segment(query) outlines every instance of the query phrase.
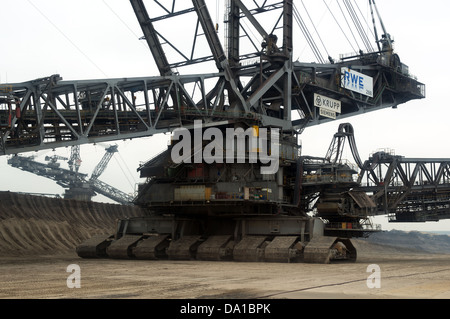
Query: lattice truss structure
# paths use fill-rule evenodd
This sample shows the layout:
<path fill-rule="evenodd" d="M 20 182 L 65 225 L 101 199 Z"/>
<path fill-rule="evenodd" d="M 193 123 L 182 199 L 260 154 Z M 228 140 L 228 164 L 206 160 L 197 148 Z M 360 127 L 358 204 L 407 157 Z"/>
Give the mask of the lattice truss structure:
<path fill-rule="evenodd" d="M 391 222 L 415 222 L 436 221 L 443 219 L 450 218 L 449 210 L 450 206 L 450 159 L 440 158 L 407 158 L 393 154 L 392 151 L 381 151 L 372 155 L 364 164 L 359 176 L 358 182 L 366 193 L 372 194 L 371 198 L 376 202 L 381 214 L 388 214 Z"/>
<path fill-rule="evenodd" d="M 224 8 L 224 36 L 220 38 L 216 22 L 211 16 L 213 2 L 202 0 L 183 1 L 169 0 L 130 0 L 143 34 L 160 74 L 150 77 L 67 81 L 56 75 L 21 83 L 0 84 L 0 151 L 1 155 L 81 144 L 136 138 L 171 131 L 178 127 L 192 128 L 194 120 L 202 119 L 206 127 L 243 121 L 253 125 L 279 127 L 285 132 L 300 132 L 306 127 L 363 113 L 396 106 L 411 100 L 425 97 L 425 86 L 412 77 L 393 50 L 389 34 L 384 33 L 379 40 L 375 29 L 375 49 L 367 47 L 352 55 L 341 56 L 339 60 L 321 58 L 306 25 L 308 11 L 296 7 L 293 1 L 256 1 L 226 0 Z M 370 78 L 374 86 L 370 93 L 350 89 L 344 84 L 349 74 L 345 69 Z M 309 44 L 319 61 L 311 63 L 292 60 L 295 46 Z M 336 112 L 321 112 L 318 106 L 318 95 L 339 102 Z M 345 6 L 357 19 L 357 11 L 351 1 L 345 1 Z"/>

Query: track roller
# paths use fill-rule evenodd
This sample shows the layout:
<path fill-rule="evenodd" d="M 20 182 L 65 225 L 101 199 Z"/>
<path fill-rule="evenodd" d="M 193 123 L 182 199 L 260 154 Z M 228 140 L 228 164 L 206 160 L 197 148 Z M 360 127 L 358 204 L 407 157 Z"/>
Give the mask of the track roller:
<path fill-rule="evenodd" d="M 236 261 L 246 261 L 244 262 L 253 261 L 262 261 L 264 258 L 264 249 L 267 244 L 266 239 L 267 241 L 267 236 L 246 236 L 234 247 L 233 254 L 233 259 Z"/>
<path fill-rule="evenodd" d="M 96 235 L 85 241 L 76 247 L 76 251 L 79 257 L 86 258 L 103 258 L 108 256 L 106 252 L 108 246 L 112 243 L 114 236 L 112 235 Z"/>
<path fill-rule="evenodd" d="M 110 246 L 106 249 L 107 255 L 112 258 L 124 259 L 129 258 L 133 258 L 132 250 L 136 245 L 138 241 L 142 239 L 143 235 L 124 235 L 119 239 L 112 242 Z"/>
<path fill-rule="evenodd" d="M 353 262 L 356 261 L 356 250 L 355 248 L 349 239 L 343 239 L 335 237 L 321 236 L 317 236 L 312 239 L 307 245 L 304 250 L 304 262 L 311 263 L 316 263 L 327 264 L 333 261 L 349 261 Z"/>
<path fill-rule="evenodd" d="M 303 249 L 303 245 L 299 241 L 299 236 L 276 236 L 266 247 L 264 253 L 264 260 L 270 262 L 291 262 L 298 261 L 301 255 Z"/>
<path fill-rule="evenodd" d="M 133 248 L 133 255 L 138 259 L 148 259 L 152 260 L 157 259 L 167 259 L 168 257 L 166 251 L 170 243 L 168 234 L 163 235 L 156 235 L 148 237 L 143 239 L 137 243 L 136 247 Z"/>
<path fill-rule="evenodd" d="M 204 242 L 198 247 L 196 257 L 200 260 L 231 260 L 233 251 L 234 241 L 232 241 L 232 236 L 228 235 L 222 235 L 224 236 L 217 235 L 219 236 L 211 236 Z"/>
<path fill-rule="evenodd" d="M 171 242 L 167 250 L 168 258 L 174 260 L 187 260 L 194 259 L 196 251 L 198 246 L 201 242 L 201 238 L 197 234 L 192 236 L 184 236 L 177 240 Z"/>

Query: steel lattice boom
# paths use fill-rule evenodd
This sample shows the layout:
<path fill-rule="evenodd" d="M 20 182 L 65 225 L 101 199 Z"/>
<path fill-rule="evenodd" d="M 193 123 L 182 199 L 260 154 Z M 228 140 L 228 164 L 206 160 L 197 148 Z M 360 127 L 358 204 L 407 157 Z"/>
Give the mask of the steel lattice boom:
<path fill-rule="evenodd" d="M 173 1 L 154 1 L 130 0 L 160 74 L 152 77 L 70 81 L 63 81 L 59 74 L 23 83 L 1 84 L 0 89 L 0 155 L 51 148 L 148 136 L 169 131 L 181 126 L 191 128 L 194 120 L 200 119 L 208 125 L 224 124 L 245 121 L 264 126 L 280 127 L 285 131 L 296 131 L 331 120 L 317 105 L 317 95 L 340 101 L 339 109 L 331 114 L 340 119 L 397 105 L 425 97 L 425 87 L 402 69 L 397 56 L 389 45 L 378 52 L 365 53 L 333 63 L 305 63 L 292 61 L 293 35 L 293 1 L 265 1 L 261 4 L 249 1 L 231 0 L 227 1 L 226 40 L 224 44 L 219 40 L 205 1 L 201 0 L 177 2 Z M 173 19 L 188 14 L 196 34 L 190 48 L 186 49 L 175 46 L 164 35 L 165 26 Z M 371 94 L 355 92 L 344 85 L 350 77 L 345 69 L 372 78 L 374 88 Z M 244 26 L 250 25 L 260 36 L 260 43 L 253 42 L 253 50 L 243 50 L 242 39 L 249 36 Z M 187 66 L 207 64 L 214 62 L 210 73 L 180 74 L 177 69 Z M 273 25 L 262 25 L 266 14 L 278 17 Z M 207 43 L 200 48 L 210 54 L 198 54 L 200 43 Z M 145 5 L 159 8 L 159 10 L 148 10 Z"/>

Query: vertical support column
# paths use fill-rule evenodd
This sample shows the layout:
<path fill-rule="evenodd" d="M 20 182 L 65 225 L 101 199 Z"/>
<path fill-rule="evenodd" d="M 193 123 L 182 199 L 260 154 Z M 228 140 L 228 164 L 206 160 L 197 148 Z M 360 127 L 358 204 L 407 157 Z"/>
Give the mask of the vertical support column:
<path fill-rule="evenodd" d="M 290 53 L 290 57 L 289 58 L 286 62 L 287 66 L 286 68 L 286 72 L 284 76 L 284 84 L 283 101 L 284 107 L 283 120 L 291 122 L 292 97 L 292 53 Z"/>
<path fill-rule="evenodd" d="M 44 123 L 44 119 L 41 102 L 40 98 L 41 94 L 41 90 L 37 87 L 35 87 L 33 91 L 33 97 L 36 117 L 36 121 L 39 134 L 39 145 L 42 145 L 44 140 L 45 134 Z"/>
<path fill-rule="evenodd" d="M 116 133 L 118 136 L 120 133 L 120 127 L 118 115 L 118 111 L 116 105 L 116 100 L 115 96 L 116 94 L 114 89 L 115 85 L 111 86 L 111 93 L 110 91 L 111 97 L 111 101 L 112 107 L 114 114 L 114 119 L 115 123 Z"/>
<path fill-rule="evenodd" d="M 227 8 L 228 12 L 228 28 L 227 32 L 228 58 L 229 63 L 231 67 L 238 66 L 240 59 L 240 47 L 239 43 L 240 35 L 240 12 L 239 8 L 233 0 L 227 0 L 228 6 Z"/>
<path fill-rule="evenodd" d="M 284 120 L 291 122 L 291 116 L 292 94 L 292 61 L 293 39 L 293 0 L 285 0 L 283 10 L 283 43 L 284 53 L 288 59 L 287 61 L 286 72 L 284 82 L 284 112 L 283 116 Z"/>
<path fill-rule="evenodd" d="M 284 178 L 283 174 L 284 175 L 283 167 L 279 167 L 277 174 L 276 172 L 277 179 L 278 195 L 278 199 L 279 201 L 283 201 L 284 193 L 283 186 Z"/>
<path fill-rule="evenodd" d="M 212 53 L 218 69 L 221 71 L 224 71 L 226 79 L 230 85 L 232 93 L 238 101 L 243 110 L 248 114 L 249 110 L 247 103 L 240 92 L 237 85 L 238 80 L 236 80 L 228 62 L 221 44 L 216 32 L 215 28 L 204 0 L 192 0 L 194 7 L 208 42 L 210 49 Z"/>
<path fill-rule="evenodd" d="M 284 2 L 283 13 L 283 44 L 284 52 L 287 57 L 290 57 L 293 47 L 293 0 L 285 0 Z"/>

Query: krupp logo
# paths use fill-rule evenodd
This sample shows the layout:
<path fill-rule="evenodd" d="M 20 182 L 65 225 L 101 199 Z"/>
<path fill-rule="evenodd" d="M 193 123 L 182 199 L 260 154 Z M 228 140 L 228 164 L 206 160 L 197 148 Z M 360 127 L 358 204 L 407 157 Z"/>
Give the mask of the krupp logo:
<path fill-rule="evenodd" d="M 320 107 L 321 105 L 322 107 L 322 98 L 320 96 L 316 96 L 316 106 Z"/>
<path fill-rule="evenodd" d="M 250 127 L 246 131 L 242 128 L 226 128 L 225 145 L 224 142 L 223 132 L 218 128 L 208 128 L 203 133 L 203 126 L 201 120 L 194 121 L 193 154 L 191 144 L 192 139 L 190 131 L 185 128 L 181 128 L 174 130 L 173 139 L 179 141 L 173 147 L 171 153 L 171 158 L 174 163 L 191 163 L 193 158 L 193 163 L 202 163 L 203 161 L 208 164 L 214 163 L 224 163 L 224 156 L 227 163 L 239 163 L 245 163 L 247 158 L 246 154 L 248 153 L 248 159 L 249 163 L 257 163 L 258 159 L 263 164 L 270 164 L 267 166 L 261 166 L 260 170 L 261 174 L 274 174 L 278 171 L 279 165 L 279 128 L 271 128 L 270 137 L 270 147 L 268 147 L 267 128 Z M 204 147 L 203 146 L 203 141 L 212 141 Z M 246 145 L 248 145 L 248 149 L 246 151 Z M 224 153 L 224 144 L 226 150 Z"/>

